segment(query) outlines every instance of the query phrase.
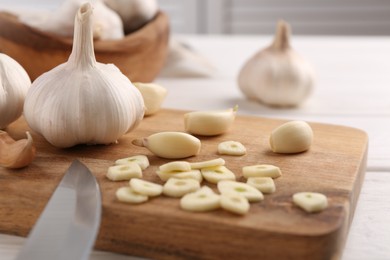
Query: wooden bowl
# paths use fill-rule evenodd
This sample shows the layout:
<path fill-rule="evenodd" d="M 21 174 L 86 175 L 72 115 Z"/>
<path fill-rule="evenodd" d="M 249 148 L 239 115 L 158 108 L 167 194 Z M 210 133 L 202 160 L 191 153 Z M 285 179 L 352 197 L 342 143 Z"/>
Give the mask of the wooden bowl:
<path fill-rule="evenodd" d="M 95 54 L 97 61 L 104 63 L 114 63 L 131 81 L 148 82 L 153 81 L 160 71 L 164 64 L 168 49 L 169 29 L 169 23 L 167 15 L 160 11 L 153 20 L 134 32 L 127 35 L 121 40 L 104 40 L 94 42 Z M 43 73 L 68 60 L 72 47 L 72 38 L 66 38 L 43 32 L 22 23 L 18 19 L 15 15 L 4 12 L 0 12 L 0 51 L 8 55 L 13 58 L 21 64 L 27 72 L 32 80 L 34 80 Z"/>

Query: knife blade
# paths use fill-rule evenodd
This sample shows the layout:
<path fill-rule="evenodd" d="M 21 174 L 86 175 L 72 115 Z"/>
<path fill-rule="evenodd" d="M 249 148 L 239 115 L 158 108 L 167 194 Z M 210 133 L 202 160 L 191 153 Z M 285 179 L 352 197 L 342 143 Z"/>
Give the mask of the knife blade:
<path fill-rule="evenodd" d="M 94 176 L 86 166 L 77 160 L 74 160 L 54 192 L 41 215 L 31 231 L 26 241 L 16 259 L 19 260 L 67 259 L 88 259 L 96 238 L 100 224 L 101 216 L 101 198 L 99 186 Z"/>

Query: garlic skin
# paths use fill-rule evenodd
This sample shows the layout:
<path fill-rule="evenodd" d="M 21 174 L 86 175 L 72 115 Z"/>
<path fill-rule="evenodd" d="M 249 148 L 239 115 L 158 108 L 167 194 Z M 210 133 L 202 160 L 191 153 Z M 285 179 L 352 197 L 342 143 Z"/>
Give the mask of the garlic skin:
<path fill-rule="evenodd" d="M 283 107 L 292 107 L 297 106 L 304 102 L 309 96 L 313 88 L 315 80 L 315 75 L 314 70 L 310 64 L 295 51 L 290 45 L 290 26 L 285 21 L 279 21 L 273 43 L 268 47 L 260 51 L 247 61 L 239 72 L 238 80 L 238 84 L 241 90 L 246 97 L 260 102 L 268 106 Z"/>
<path fill-rule="evenodd" d="M 78 10 L 85 0 L 65 0 L 61 6 L 56 10 L 52 12 L 22 13 L 19 17 L 20 21 L 30 26 L 45 32 L 49 32 L 55 34 L 65 37 L 72 37 L 74 30 L 74 18 Z M 93 6 L 94 12 L 93 25 L 94 39 L 98 40 L 113 40 L 122 39 L 124 35 L 123 23 L 119 15 L 104 4 L 102 0 L 91 0 L 89 1 Z"/>
<path fill-rule="evenodd" d="M 75 19 L 75 31 L 73 49 L 68 61 L 43 74 L 34 81 L 26 97 L 24 108 L 24 115 L 30 127 L 35 131 L 41 134 L 54 146 L 64 148 L 73 146 L 77 144 L 108 144 L 116 142 L 118 138 L 138 125 L 144 114 L 144 104 L 141 94 L 131 82 L 115 65 L 98 63 L 95 58 L 92 35 L 92 6 L 88 2 L 80 7 Z"/>
<path fill-rule="evenodd" d="M 104 0 L 105 4 L 114 11 L 119 14 L 123 22 L 125 32 L 127 34 L 138 29 L 144 25 L 153 18 L 157 13 L 159 9 L 158 5 L 157 0 Z"/>
<path fill-rule="evenodd" d="M 36 149 L 33 144 L 33 140 L 29 132 L 26 131 L 27 139 L 23 139 L 16 141 L 11 138 L 5 131 L 0 131 L 0 166 L 7 168 L 15 169 L 24 167 L 28 165 L 32 162 L 35 157 Z"/>
<path fill-rule="evenodd" d="M 7 125 L 19 118 L 22 113 L 23 109 L 23 104 L 28 90 L 31 84 L 31 81 L 27 73 L 21 65 L 16 61 L 7 55 L 0 53 L 0 129 L 4 129 Z"/>

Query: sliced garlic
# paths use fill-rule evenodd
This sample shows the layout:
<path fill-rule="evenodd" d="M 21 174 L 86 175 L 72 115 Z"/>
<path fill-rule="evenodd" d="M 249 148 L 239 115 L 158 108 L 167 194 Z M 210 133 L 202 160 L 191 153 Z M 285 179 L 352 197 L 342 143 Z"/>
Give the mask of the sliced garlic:
<path fill-rule="evenodd" d="M 263 193 L 271 193 L 275 192 L 276 189 L 275 184 L 272 178 L 270 177 L 249 177 L 247 180 L 247 184 L 257 189 Z"/>
<path fill-rule="evenodd" d="M 201 182 L 203 179 L 202 175 L 200 171 L 200 170 L 195 169 L 193 170 L 181 172 L 177 171 L 170 172 L 156 171 L 156 173 L 160 178 L 162 181 L 166 181 L 171 178 L 182 179 L 193 179 L 199 182 Z"/>
<path fill-rule="evenodd" d="M 162 193 L 163 189 L 163 186 L 158 184 L 147 181 L 141 179 L 135 178 L 134 178 L 130 180 L 129 184 L 130 186 L 133 190 L 135 192 L 142 195 L 154 197 L 154 196 L 158 196 Z"/>
<path fill-rule="evenodd" d="M 300 207 L 307 212 L 311 213 L 314 212 L 318 212 L 323 210 L 328 207 L 328 202 L 327 198 L 324 194 L 313 192 L 298 192 L 300 193 L 295 193 L 293 196 L 293 203 L 296 205 Z"/>
<path fill-rule="evenodd" d="M 245 215 L 249 210 L 250 209 L 250 205 L 247 199 L 243 196 L 237 193 L 225 193 L 220 195 L 220 206 L 224 209 L 230 212 L 241 215 Z"/>
<path fill-rule="evenodd" d="M 164 184 L 163 189 L 163 194 L 167 196 L 174 197 L 181 197 L 186 194 L 189 193 L 193 192 L 199 189 L 201 187 L 200 186 L 199 182 L 193 179 L 183 179 L 171 178 Z"/>
<path fill-rule="evenodd" d="M 167 90 L 161 86 L 156 84 L 150 83 L 143 83 L 137 82 L 132 84 L 140 91 L 144 100 L 145 106 L 146 107 L 145 112 L 145 116 L 153 115 L 159 111 L 164 100 L 167 94 Z"/>
<path fill-rule="evenodd" d="M 250 202 L 254 202 L 263 200 L 264 198 L 263 194 L 257 189 L 245 183 L 227 180 L 223 180 L 223 181 L 218 182 L 218 190 L 219 190 L 221 194 L 228 193 L 237 193 L 243 196 Z"/>
<path fill-rule="evenodd" d="M 214 210 L 219 208 L 220 206 L 220 196 L 214 193 L 209 187 L 205 186 L 203 186 L 203 187 L 196 191 L 192 193 L 189 193 L 185 195 L 181 198 L 180 203 L 181 208 L 188 211 L 197 212 L 202 212 Z"/>
<path fill-rule="evenodd" d="M 246 154 L 246 150 L 245 146 L 241 143 L 236 141 L 227 141 L 219 143 L 218 148 L 218 153 L 222 155 L 230 155 L 239 156 L 244 155 Z"/>
<path fill-rule="evenodd" d="M 224 166 L 215 166 L 217 167 L 202 168 L 201 171 L 203 178 L 207 181 L 211 183 L 215 184 L 223 180 L 232 180 L 232 181 L 236 179 L 236 177 L 234 173 Z"/>
<path fill-rule="evenodd" d="M 208 168 L 212 167 L 221 166 L 225 165 L 225 160 L 221 158 L 217 158 L 217 159 L 208 160 L 208 161 L 195 162 L 191 162 L 190 165 L 192 169 L 197 169 Z"/>
<path fill-rule="evenodd" d="M 303 152 L 309 149 L 312 143 L 313 137 L 313 133 L 312 129 L 309 124 L 303 121 L 290 121 L 281 125 L 272 131 L 271 135 L 269 140 L 272 151 L 278 153 L 298 153 Z"/>
<path fill-rule="evenodd" d="M 150 164 L 147 156 L 143 155 L 137 155 L 133 156 L 116 160 L 115 163 L 117 165 L 124 165 L 135 162 L 136 163 L 140 166 L 142 170 L 145 170 Z"/>
<path fill-rule="evenodd" d="M 116 196 L 119 201 L 128 203 L 137 204 L 145 202 L 148 200 L 148 196 L 143 195 L 135 192 L 131 187 L 120 187 L 116 192 Z"/>
<path fill-rule="evenodd" d="M 281 176 L 281 171 L 279 167 L 273 165 L 267 164 L 259 164 L 261 165 L 244 166 L 242 169 L 243 175 L 245 178 L 254 177 L 266 177 L 277 178 Z"/>
<path fill-rule="evenodd" d="M 201 148 L 201 143 L 199 139 L 189 134 L 181 132 L 158 132 L 160 133 L 153 134 L 146 138 L 133 140 L 133 145 L 142 146 L 147 148 L 154 154 L 162 158 L 171 159 L 180 159 L 190 157 L 198 154 Z"/>
<path fill-rule="evenodd" d="M 191 166 L 189 162 L 183 161 L 174 161 L 161 165 L 158 169 L 162 172 L 173 172 L 177 171 L 180 172 L 191 171 Z"/>
<path fill-rule="evenodd" d="M 109 167 L 108 171 L 106 175 L 107 178 L 113 181 L 118 181 L 129 180 L 133 178 L 142 178 L 142 170 L 140 166 L 136 163 L 134 162 L 135 163 L 131 163 L 124 165 L 117 165 Z"/>
<path fill-rule="evenodd" d="M 218 111 L 197 111 L 186 113 L 184 116 L 185 130 L 191 134 L 207 136 L 219 135 L 224 133 L 228 131 L 234 121 L 238 107 L 237 106 L 230 109 Z"/>

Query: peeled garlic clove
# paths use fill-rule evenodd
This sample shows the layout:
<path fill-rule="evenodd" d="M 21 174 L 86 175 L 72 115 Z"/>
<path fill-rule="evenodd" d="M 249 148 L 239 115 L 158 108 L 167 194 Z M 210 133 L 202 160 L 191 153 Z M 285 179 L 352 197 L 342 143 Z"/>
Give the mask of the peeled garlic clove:
<path fill-rule="evenodd" d="M 231 109 L 216 111 L 196 111 L 187 113 L 184 115 L 185 131 L 186 131 L 192 134 L 207 136 L 219 135 L 224 133 L 228 131 L 234 121 L 238 107 L 238 105 Z"/>
<path fill-rule="evenodd" d="M 270 106 L 286 107 L 297 106 L 307 99 L 312 90 L 315 80 L 314 71 L 310 64 L 295 51 L 290 45 L 290 26 L 285 21 L 280 21 L 277 26 L 277 29 L 274 41 L 270 46 L 260 51 L 247 61 L 239 72 L 238 80 L 238 84 L 241 90 L 246 97 L 263 103 Z"/>
<path fill-rule="evenodd" d="M 21 65 L 16 61 L 7 55 L 0 53 L 0 129 L 4 129 L 7 125 L 19 118 L 22 113 L 24 100 L 28 90 L 31 84 L 31 81 L 27 73 Z"/>
<path fill-rule="evenodd" d="M 273 152 L 280 153 L 296 153 L 303 152 L 309 149 L 311 145 L 313 138 L 313 133 L 312 129 L 309 124 L 303 121 L 291 121 L 281 125 L 272 131 L 269 139 L 271 148 Z"/>
<path fill-rule="evenodd" d="M 168 159 L 179 159 L 188 157 L 196 155 L 199 153 L 201 147 L 201 143 L 199 139 L 193 136 L 186 133 L 180 132 L 158 132 L 160 133 L 153 134 L 146 138 L 133 140 L 133 145 L 143 146 L 147 148 L 154 154 L 157 156 Z"/>
<path fill-rule="evenodd" d="M 167 90 L 161 86 L 156 84 L 150 83 L 143 83 L 137 82 L 133 84 L 141 93 L 144 100 L 145 106 L 145 116 L 153 115 L 154 114 L 159 111 L 164 100 L 167 94 Z"/>
<path fill-rule="evenodd" d="M 30 164 L 35 157 L 36 148 L 33 145 L 33 140 L 29 132 L 26 131 L 27 139 L 23 139 L 15 141 L 5 132 L 0 130 L 0 166 L 8 168 L 21 168 L 26 166 Z"/>
<path fill-rule="evenodd" d="M 105 64 L 97 62 L 95 58 L 92 34 L 92 23 L 93 13 L 91 4 L 87 3 L 80 7 L 75 18 L 75 32 L 73 40 L 73 48 L 68 61 L 43 74 L 34 81 L 27 94 L 24 106 L 24 116 L 30 127 L 35 131 L 43 135 L 48 142 L 57 147 L 65 148 L 80 144 L 106 144 L 115 143 L 121 136 L 135 128 L 143 118 L 144 110 L 144 104 L 142 96 L 138 89 L 132 85 L 131 81 L 113 64 Z"/>

